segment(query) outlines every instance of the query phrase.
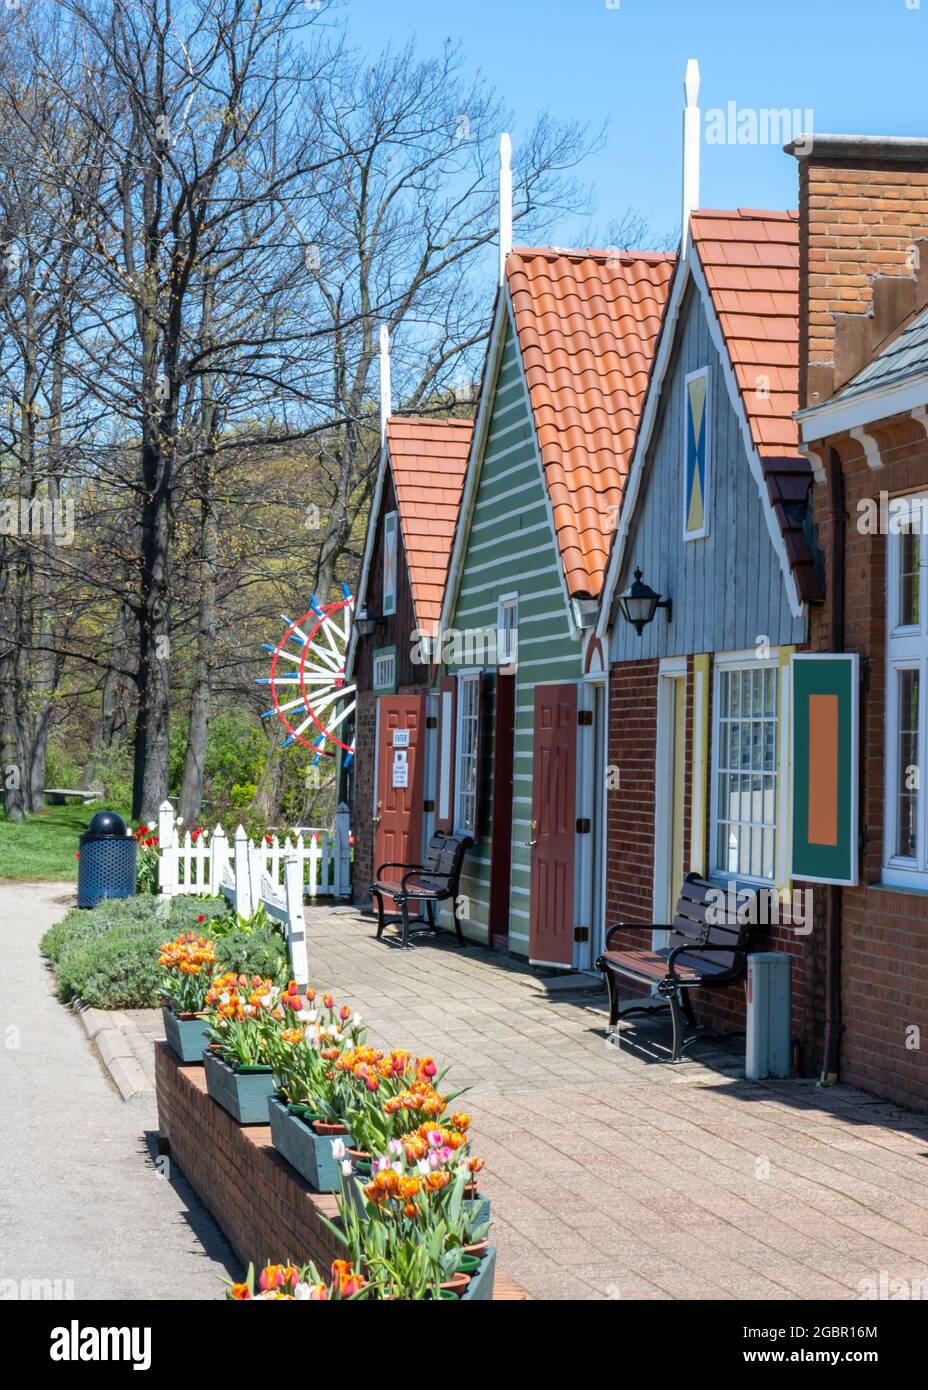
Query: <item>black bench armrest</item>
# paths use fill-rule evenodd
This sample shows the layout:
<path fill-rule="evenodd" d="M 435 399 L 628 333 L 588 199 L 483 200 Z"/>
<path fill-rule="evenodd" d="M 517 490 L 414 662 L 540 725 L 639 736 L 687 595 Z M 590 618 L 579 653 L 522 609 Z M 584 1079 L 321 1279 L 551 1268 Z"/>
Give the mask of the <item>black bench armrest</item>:
<path fill-rule="evenodd" d="M 397 868 L 414 872 L 421 871 L 427 868 L 425 865 L 414 863 L 395 861 L 387 861 L 376 868 L 375 875 L 375 880 L 380 878 L 384 870 L 388 868 Z"/>
<path fill-rule="evenodd" d="M 604 945 L 604 949 L 608 949 L 610 940 L 615 932 L 627 930 L 640 930 L 649 931 L 662 928 L 655 928 L 655 924 L 616 923 L 609 927 L 606 934 Z"/>

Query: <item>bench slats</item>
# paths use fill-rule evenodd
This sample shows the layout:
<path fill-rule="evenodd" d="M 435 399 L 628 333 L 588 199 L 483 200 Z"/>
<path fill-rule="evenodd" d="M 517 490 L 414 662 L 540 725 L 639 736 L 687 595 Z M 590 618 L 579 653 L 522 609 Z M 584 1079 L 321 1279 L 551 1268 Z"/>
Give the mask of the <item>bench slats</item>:
<path fill-rule="evenodd" d="M 681 999 L 692 1022 L 691 1006 L 682 990 L 697 987 L 723 987 L 743 979 L 746 972 L 749 940 L 753 925 L 750 901 L 740 900 L 734 912 L 726 899 L 720 902 L 717 887 L 695 874 L 686 875 L 664 947 L 655 948 L 611 940 L 623 927 L 618 924 L 607 931 L 605 948 L 595 964 L 605 975 L 610 1001 L 610 1026 L 618 1021 L 619 1007 L 614 977 L 621 976 L 656 986 L 671 1011 L 674 1025 L 674 1060 L 679 1060 L 683 1048 Z"/>

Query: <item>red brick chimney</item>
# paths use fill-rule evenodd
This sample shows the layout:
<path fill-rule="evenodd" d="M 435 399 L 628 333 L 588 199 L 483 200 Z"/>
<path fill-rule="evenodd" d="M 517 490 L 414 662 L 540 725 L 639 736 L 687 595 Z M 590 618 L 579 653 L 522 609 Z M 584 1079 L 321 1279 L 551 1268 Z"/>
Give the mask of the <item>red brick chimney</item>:
<path fill-rule="evenodd" d="M 824 401 L 866 363 L 881 344 L 928 302 L 928 218 L 928 138 L 817 135 L 787 144 L 786 151 L 798 158 L 800 190 L 800 406 Z"/>

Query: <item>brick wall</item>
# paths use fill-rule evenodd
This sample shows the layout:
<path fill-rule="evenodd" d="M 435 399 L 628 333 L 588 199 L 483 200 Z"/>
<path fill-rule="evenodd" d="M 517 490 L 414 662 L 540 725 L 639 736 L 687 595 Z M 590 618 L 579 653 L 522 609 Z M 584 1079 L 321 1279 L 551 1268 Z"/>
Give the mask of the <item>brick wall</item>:
<path fill-rule="evenodd" d="M 879 887 L 883 861 L 886 665 L 886 536 L 862 534 L 856 524 L 861 499 L 878 499 L 881 488 L 894 495 L 928 484 L 928 440 L 888 449 L 883 469 L 872 471 L 856 443 L 841 440 L 838 457 L 844 473 L 847 523 L 845 530 L 845 649 L 862 655 L 865 675 L 861 691 L 861 856 L 859 885 L 842 889 L 841 946 L 842 1010 L 841 1079 L 898 1103 L 928 1108 L 928 897 Z M 812 611 L 811 640 L 813 650 L 833 651 L 827 606 Z M 815 518 L 825 543 L 829 540 L 830 523 L 825 486 L 817 485 L 814 491 Z M 906 1030 L 913 1024 L 921 1030 L 922 1051 L 908 1048 Z M 833 582 L 830 550 L 828 546 L 828 584 Z"/>
<path fill-rule="evenodd" d="M 652 918 L 653 892 L 655 794 L 655 757 L 657 730 L 658 660 L 615 663 L 610 673 L 608 731 L 608 763 L 618 770 L 619 785 L 607 793 L 606 923 L 621 921 L 648 923 Z"/>
<path fill-rule="evenodd" d="M 212 1214 L 240 1260 L 242 1278 L 251 1262 L 258 1269 L 269 1261 L 302 1264 L 313 1260 L 324 1276 L 333 1259 L 344 1257 L 344 1249 L 321 1219 L 338 1220 L 336 1195 L 314 1193 L 272 1145 L 269 1126 L 242 1126 L 207 1094 L 203 1066 L 183 1066 L 166 1043 L 155 1043 L 156 1093 L 160 1134 L 176 1164 Z M 493 1301 L 522 1301 L 525 1292 L 497 1268 L 494 1280 Z"/>
<path fill-rule="evenodd" d="M 610 794 L 608 810 L 607 921 L 652 922 L 656 791 L 655 776 L 657 737 L 658 661 L 615 663 L 610 676 L 609 763 L 619 769 L 620 787 Z M 803 1070 L 810 1075 L 818 1070 L 823 1021 L 823 943 L 821 929 L 800 937 L 789 925 L 779 924 L 757 929 L 755 949 L 787 951 L 793 959 L 793 1036 L 802 1047 Z M 745 992 L 742 984 L 719 991 L 691 992 L 699 1021 L 720 1032 L 741 1031 L 745 1025 Z M 692 656 L 687 660 L 684 753 L 684 869 L 691 863 L 694 673 Z M 708 689 L 709 763 L 711 769 L 713 671 L 710 663 Z M 706 843 L 711 865 L 711 784 L 706 797 Z M 624 981 L 621 990 L 629 995 L 648 992 Z M 628 941 L 641 945 L 643 933 L 628 933 Z"/>
<path fill-rule="evenodd" d="M 873 308 L 873 275 L 908 277 L 913 276 L 912 248 L 915 241 L 928 233 L 928 162 L 901 164 L 874 156 L 854 156 L 852 149 L 829 151 L 826 139 L 818 152 L 799 161 L 800 203 L 800 402 L 810 402 L 806 381 L 823 399 L 830 392 L 815 368 L 835 362 L 836 315 L 867 315 Z"/>
<path fill-rule="evenodd" d="M 923 488 L 928 484 L 928 445 L 923 432 L 909 421 L 875 429 L 884 466 L 874 473 L 859 445 L 845 436 L 825 443 L 820 458 L 843 471 L 845 490 L 844 648 L 862 657 L 860 785 L 861 860 L 859 885 L 841 889 L 841 1079 L 899 1103 L 928 1106 L 928 1062 L 925 1051 L 908 1049 L 906 1029 L 915 1024 L 928 1039 L 928 897 L 882 888 L 886 672 L 886 536 L 864 534 L 856 524 L 861 501 Z M 828 396 L 860 359 L 865 360 L 927 298 L 925 238 L 928 234 L 928 152 L 923 145 L 874 147 L 868 152 L 824 139 L 800 165 L 800 399 L 803 405 Z M 834 591 L 832 524 L 825 485 L 817 482 L 813 494 L 814 520 L 826 562 L 826 603 L 810 610 L 811 650 L 835 650 L 827 599 Z M 811 1027 L 823 1024 L 824 909 L 828 889 L 814 884 L 816 916 L 806 994 Z"/>
<path fill-rule="evenodd" d="M 323 1215 L 334 1220 L 338 1216 L 335 1196 L 314 1194 L 272 1145 L 269 1126 L 242 1126 L 206 1094 L 204 1072 L 202 1066 L 182 1066 L 167 1044 L 155 1044 L 156 1088 L 160 1132 L 170 1145 L 170 1154 L 216 1220 L 242 1263 L 242 1275 L 251 1261 L 258 1268 L 268 1261 L 292 1260 L 298 1264 L 313 1260 L 323 1270 L 344 1252 L 320 1219 Z"/>

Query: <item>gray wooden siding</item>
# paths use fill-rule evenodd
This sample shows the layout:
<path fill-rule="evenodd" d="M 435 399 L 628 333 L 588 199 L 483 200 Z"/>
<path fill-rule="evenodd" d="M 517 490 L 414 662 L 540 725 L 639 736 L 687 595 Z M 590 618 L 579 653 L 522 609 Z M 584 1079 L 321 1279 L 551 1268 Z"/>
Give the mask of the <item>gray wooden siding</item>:
<path fill-rule="evenodd" d="M 699 295 L 691 285 L 681 312 L 675 353 L 665 378 L 660 409 L 652 439 L 618 586 L 620 592 L 630 586 L 636 566 L 642 568 L 645 582 L 674 602 L 672 623 L 660 609 L 640 638 L 616 609 L 613 618 L 612 661 L 754 648 L 762 635 L 773 645 L 799 643 L 805 639 L 807 623 L 791 614 L 779 557 L 774 550 L 760 493 L 747 458 L 737 416 L 732 407 Z M 686 374 L 707 365 L 711 368 L 709 536 L 695 541 L 683 541 L 683 424 Z"/>
<path fill-rule="evenodd" d="M 570 637 L 557 544 L 549 522 L 545 494 L 535 450 L 533 423 L 521 373 L 517 344 L 509 329 L 503 349 L 473 515 L 452 625 L 457 630 L 496 628 L 498 599 L 517 592 L 519 601 L 509 949 L 528 954 L 530 867 L 530 824 L 531 820 L 534 688 L 538 682 L 575 681 L 580 675 L 580 642 Z M 489 902 L 495 673 L 489 671 L 485 683 L 480 840 L 467 859 L 460 890 L 468 901 L 463 923 L 466 935 L 486 940 Z"/>

